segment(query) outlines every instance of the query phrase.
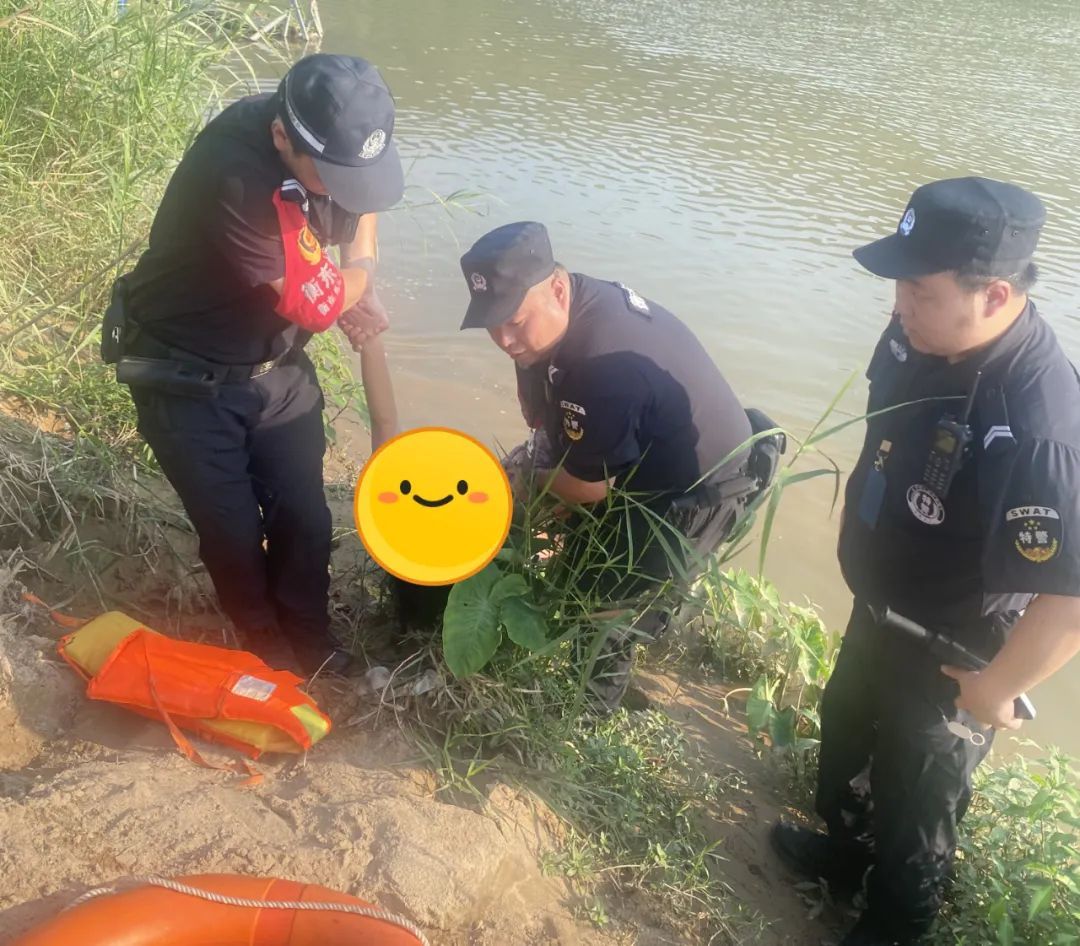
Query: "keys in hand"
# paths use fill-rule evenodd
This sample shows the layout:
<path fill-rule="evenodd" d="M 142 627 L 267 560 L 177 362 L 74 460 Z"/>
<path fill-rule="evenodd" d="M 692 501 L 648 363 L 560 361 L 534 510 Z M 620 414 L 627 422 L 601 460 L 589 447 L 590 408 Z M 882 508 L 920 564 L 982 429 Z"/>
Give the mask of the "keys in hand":
<path fill-rule="evenodd" d="M 958 714 L 956 719 L 949 720 L 943 713 L 943 719 L 949 732 L 956 736 L 969 742 L 974 746 L 980 747 L 986 744 L 986 735 L 981 731 L 967 724 L 962 718 L 965 714 Z"/>

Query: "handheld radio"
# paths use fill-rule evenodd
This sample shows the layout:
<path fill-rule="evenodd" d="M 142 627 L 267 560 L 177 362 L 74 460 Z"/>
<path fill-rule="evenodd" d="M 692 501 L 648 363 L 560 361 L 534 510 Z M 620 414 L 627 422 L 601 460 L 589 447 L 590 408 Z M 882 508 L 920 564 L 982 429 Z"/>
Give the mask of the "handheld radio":
<path fill-rule="evenodd" d="M 936 427 L 923 475 L 923 482 L 939 499 L 944 500 L 963 462 L 965 452 L 973 437 L 971 427 L 968 423 L 981 377 L 981 371 L 976 374 L 959 420 L 955 420 L 949 415 L 943 416 Z"/>

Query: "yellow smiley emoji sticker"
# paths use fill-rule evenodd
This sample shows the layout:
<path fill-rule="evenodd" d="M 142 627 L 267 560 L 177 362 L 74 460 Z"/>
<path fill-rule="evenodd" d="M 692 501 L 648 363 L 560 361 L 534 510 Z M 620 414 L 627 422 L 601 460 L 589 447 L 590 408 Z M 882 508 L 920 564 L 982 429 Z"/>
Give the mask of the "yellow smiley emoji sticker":
<path fill-rule="evenodd" d="M 368 552 L 384 570 L 410 583 L 425 585 L 453 584 L 481 571 L 497 554 L 508 535 L 512 514 L 512 494 L 508 477 L 494 454 L 476 439 L 450 428 L 430 427 L 411 430 L 386 442 L 370 458 L 363 469 L 354 494 L 354 516 L 359 535 Z"/>

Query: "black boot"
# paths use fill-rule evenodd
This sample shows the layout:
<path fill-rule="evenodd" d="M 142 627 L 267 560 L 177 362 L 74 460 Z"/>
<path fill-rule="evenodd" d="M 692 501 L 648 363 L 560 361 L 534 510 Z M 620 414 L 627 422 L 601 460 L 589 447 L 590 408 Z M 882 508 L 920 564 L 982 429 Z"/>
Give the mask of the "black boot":
<path fill-rule="evenodd" d="M 316 673 L 345 675 L 354 664 L 353 655 L 329 634 L 321 634 L 316 637 L 310 636 L 296 637 L 291 641 L 301 673 L 304 677 L 310 677 Z"/>
<path fill-rule="evenodd" d="M 392 575 L 389 582 L 393 592 L 393 598 L 399 621 L 399 630 L 403 635 L 410 630 L 418 630 L 431 634 L 441 621 L 453 585 L 433 586 L 421 586 L 404 581 Z"/>
<path fill-rule="evenodd" d="M 587 686 L 590 707 L 596 715 L 607 716 L 618 710 L 630 684 L 633 668 L 636 645 L 631 632 L 621 628 L 613 631 L 603 645 L 597 657 Z"/>
<path fill-rule="evenodd" d="M 771 847 L 790 870 L 805 880 L 826 882 L 832 895 L 840 899 L 849 899 L 861 889 L 863 877 L 873 861 L 868 846 L 855 841 L 838 841 L 823 833 L 784 822 L 777 822 L 770 830 Z"/>
<path fill-rule="evenodd" d="M 241 648 L 256 655 L 272 669 L 294 671 L 298 669 L 298 660 L 291 644 L 276 627 L 254 629 L 250 628 L 237 628 L 237 635 Z"/>

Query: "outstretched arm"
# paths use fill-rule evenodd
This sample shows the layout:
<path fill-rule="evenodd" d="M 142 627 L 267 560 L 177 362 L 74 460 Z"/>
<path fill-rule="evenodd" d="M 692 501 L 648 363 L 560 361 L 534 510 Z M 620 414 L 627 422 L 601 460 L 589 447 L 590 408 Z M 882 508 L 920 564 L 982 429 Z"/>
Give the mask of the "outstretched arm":
<path fill-rule="evenodd" d="M 377 255 L 377 215 L 368 213 L 360 218 L 354 240 L 341 248 L 342 272 L 346 274 L 363 273 L 367 281 L 362 293 L 354 300 L 355 304 L 344 309 L 339 324 L 354 350 L 360 351 L 367 342 L 389 326 L 388 315 L 376 291 L 374 279 Z"/>
<path fill-rule="evenodd" d="M 360 352 L 361 372 L 371 423 L 372 452 L 398 433 L 398 420 L 394 396 L 384 344 L 381 336 L 375 336 L 365 342 Z"/>

